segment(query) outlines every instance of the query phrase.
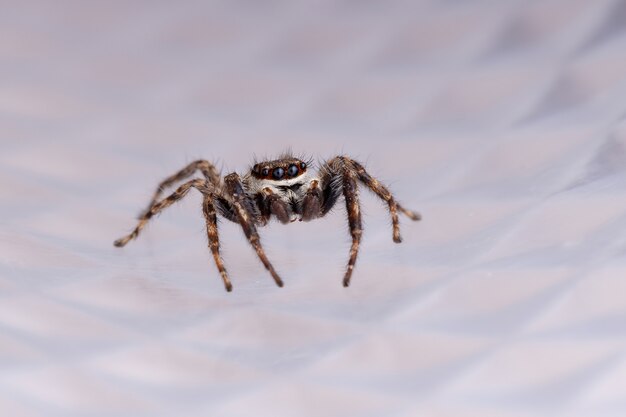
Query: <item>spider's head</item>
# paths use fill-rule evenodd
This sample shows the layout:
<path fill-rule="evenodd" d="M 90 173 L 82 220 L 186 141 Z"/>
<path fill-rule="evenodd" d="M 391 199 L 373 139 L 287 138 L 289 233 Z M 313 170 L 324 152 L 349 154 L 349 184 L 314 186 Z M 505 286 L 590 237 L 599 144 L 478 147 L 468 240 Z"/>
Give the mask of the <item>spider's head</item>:
<path fill-rule="evenodd" d="M 296 158 L 284 158 L 275 160 L 257 163 L 251 168 L 251 175 L 258 180 L 283 181 L 288 181 L 305 174 L 308 166 L 307 162 L 301 160 Z"/>
<path fill-rule="evenodd" d="M 258 201 L 266 201 L 269 205 L 268 209 L 283 223 L 296 220 L 302 216 L 302 203 L 312 180 L 311 174 L 307 171 L 311 162 L 289 155 L 284 155 L 277 159 L 254 163 L 246 177 L 247 192 Z M 264 199 L 271 195 L 273 203 Z"/>

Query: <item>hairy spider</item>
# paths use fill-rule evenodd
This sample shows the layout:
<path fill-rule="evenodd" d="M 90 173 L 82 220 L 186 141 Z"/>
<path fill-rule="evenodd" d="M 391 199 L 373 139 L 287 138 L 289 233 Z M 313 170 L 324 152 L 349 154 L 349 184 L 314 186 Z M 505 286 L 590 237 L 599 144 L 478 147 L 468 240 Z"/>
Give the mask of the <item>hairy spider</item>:
<path fill-rule="evenodd" d="M 362 231 L 361 212 L 359 203 L 357 181 L 362 182 L 379 197 L 386 202 L 391 216 L 394 242 L 401 243 L 398 210 L 416 222 L 421 218 L 419 214 L 404 208 L 396 202 L 389 190 L 366 172 L 362 164 L 346 156 L 337 156 L 323 163 L 316 174 L 309 173 L 311 163 L 287 154 L 275 160 L 255 163 L 243 177 L 234 172 L 222 178 L 214 165 L 204 160 L 195 161 L 177 173 L 163 180 L 158 186 L 148 207 L 140 216 L 138 225 L 130 234 L 114 242 L 115 246 L 122 247 L 137 236 L 151 218 L 186 195 L 191 188 L 196 188 L 203 196 L 203 210 L 210 249 L 227 291 L 232 291 L 232 286 L 219 251 L 219 238 L 217 226 L 217 213 L 229 220 L 238 223 L 263 264 L 280 288 L 283 282 L 266 256 L 257 231 L 257 226 L 264 226 L 273 216 L 284 225 L 296 220 L 307 221 L 322 217 L 328 213 L 342 193 L 346 204 L 349 228 L 352 240 L 347 268 L 343 281 L 345 288 L 349 285 L 359 249 Z M 159 199 L 165 188 L 194 175 L 199 170 L 203 175 L 203 179 L 193 179 L 184 183 L 165 199 Z"/>

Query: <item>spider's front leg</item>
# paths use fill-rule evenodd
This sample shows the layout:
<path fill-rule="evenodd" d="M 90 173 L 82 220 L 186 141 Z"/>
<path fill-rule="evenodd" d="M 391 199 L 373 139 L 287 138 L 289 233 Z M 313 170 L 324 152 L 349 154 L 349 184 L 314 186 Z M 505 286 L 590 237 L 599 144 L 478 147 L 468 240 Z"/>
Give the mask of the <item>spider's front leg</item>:
<path fill-rule="evenodd" d="M 283 286 L 283 282 L 268 259 L 261 245 L 259 236 L 255 225 L 254 208 L 254 203 L 245 193 L 244 187 L 238 174 L 233 173 L 228 175 L 224 178 L 224 182 L 226 191 L 232 199 L 232 206 L 236 213 L 239 222 L 248 240 L 255 250 L 262 263 L 272 276 L 279 288 Z"/>

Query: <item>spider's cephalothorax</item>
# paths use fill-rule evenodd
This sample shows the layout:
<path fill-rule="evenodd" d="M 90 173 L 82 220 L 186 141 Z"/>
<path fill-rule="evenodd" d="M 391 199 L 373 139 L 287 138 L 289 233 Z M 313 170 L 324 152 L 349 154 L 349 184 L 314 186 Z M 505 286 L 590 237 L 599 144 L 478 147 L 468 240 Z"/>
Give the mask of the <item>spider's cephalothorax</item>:
<path fill-rule="evenodd" d="M 222 178 L 214 166 L 209 162 L 202 160 L 194 162 L 160 183 L 149 206 L 141 215 L 137 227 L 128 235 L 114 242 L 115 246 L 121 247 L 137 236 L 150 218 L 186 195 L 191 188 L 195 188 L 204 195 L 203 208 L 210 249 L 227 290 L 231 291 L 232 287 L 219 251 L 219 239 L 217 227 L 217 212 L 227 219 L 240 224 L 244 233 L 278 286 L 283 286 L 283 282 L 267 258 L 260 242 L 256 226 L 264 226 L 273 217 L 285 224 L 296 220 L 307 221 L 326 215 L 342 194 L 345 200 L 352 243 L 347 269 L 343 281 L 344 286 L 348 287 L 357 256 L 362 232 L 361 216 L 357 183 L 361 182 L 387 203 L 392 220 L 393 240 L 400 243 L 398 211 L 415 220 L 420 220 L 420 215 L 399 205 L 386 187 L 369 175 L 360 163 L 346 156 L 337 156 L 323 163 L 317 173 L 311 173 L 311 162 L 287 155 L 275 160 L 255 163 L 247 174 L 242 176 L 232 173 Z M 193 179 L 184 183 L 170 196 L 160 199 L 164 189 L 193 175 L 200 170 L 204 178 Z"/>

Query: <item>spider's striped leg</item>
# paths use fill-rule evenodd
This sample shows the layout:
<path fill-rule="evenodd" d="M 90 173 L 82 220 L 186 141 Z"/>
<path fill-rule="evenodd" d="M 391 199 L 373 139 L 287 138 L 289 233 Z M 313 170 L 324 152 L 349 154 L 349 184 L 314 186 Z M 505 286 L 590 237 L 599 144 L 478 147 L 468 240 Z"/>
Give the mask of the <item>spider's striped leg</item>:
<path fill-rule="evenodd" d="M 212 191 L 215 188 L 205 180 L 200 179 L 196 179 L 187 182 L 180 186 L 176 191 L 166 198 L 153 204 L 140 218 L 136 228 L 128 235 L 115 241 L 114 245 L 118 247 L 123 247 L 131 240 L 137 237 L 140 232 L 151 218 L 160 212 L 185 196 L 193 186 L 205 194 Z"/>
<path fill-rule="evenodd" d="M 370 175 L 360 163 L 348 157 L 341 156 L 336 158 L 342 162 L 346 169 L 354 171 L 359 180 L 363 183 L 380 198 L 386 202 L 392 219 L 393 237 L 394 242 L 399 243 L 402 241 L 400 233 L 398 210 L 411 219 L 417 221 L 421 219 L 420 214 L 406 209 L 398 204 L 388 188 Z"/>
<path fill-rule="evenodd" d="M 283 286 L 283 282 L 268 259 L 261 245 L 260 239 L 255 224 L 255 211 L 254 202 L 246 196 L 244 188 L 240 178 L 238 174 L 233 173 L 226 176 L 224 179 L 226 190 L 232 198 L 232 205 L 237 215 L 241 227 L 249 242 L 253 247 L 262 263 L 272 276 L 279 288 Z"/>
<path fill-rule="evenodd" d="M 161 182 L 156 189 L 150 202 L 145 210 L 140 214 L 140 218 L 146 214 L 159 199 L 166 188 L 193 175 L 197 170 L 201 171 L 207 181 L 214 185 L 215 187 L 219 187 L 220 183 L 220 177 L 219 173 L 213 164 L 205 160 L 198 160 L 191 163 L 178 172 L 168 177 Z"/>
<path fill-rule="evenodd" d="M 343 281 L 344 287 L 348 287 L 350 282 L 351 277 L 357 258 L 362 232 L 362 226 L 360 206 L 359 201 L 357 184 L 354 178 L 354 174 L 349 171 L 345 171 L 342 178 L 343 192 L 345 200 L 348 217 L 349 228 L 352 239 L 352 243 L 346 272 Z"/>
<path fill-rule="evenodd" d="M 216 209 L 209 195 L 205 195 L 203 203 L 203 211 L 206 221 L 206 227 L 210 249 L 212 253 L 215 263 L 222 278 L 226 289 L 228 292 L 232 291 L 232 285 L 230 281 L 222 258 L 219 251 L 220 246 L 218 233 Z"/>

